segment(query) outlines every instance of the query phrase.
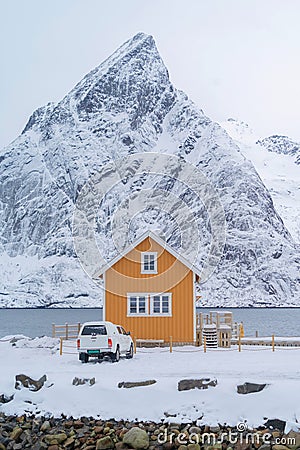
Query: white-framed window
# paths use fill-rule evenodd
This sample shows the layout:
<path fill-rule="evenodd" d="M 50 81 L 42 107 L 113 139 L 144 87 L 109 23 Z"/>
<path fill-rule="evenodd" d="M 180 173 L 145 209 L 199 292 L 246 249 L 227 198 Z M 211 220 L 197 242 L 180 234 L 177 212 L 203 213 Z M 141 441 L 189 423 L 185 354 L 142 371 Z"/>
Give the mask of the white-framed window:
<path fill-rule="evenodd" d="M 171 316 L 172 314 L 172 297 L 171 293 L 165 293 L 161 294 L 151 294 L 150 297 L 150 314 L 152 315 L 165 316 Z"/>
<path fill-rule="evenodd" d="M 141 315 L 148 315 L 149 309 L 149 307 L 148 294 L 137 294 L 129 293 L 127 297 L 127 314 L 131 316 L 134 315 L 138 316 Z"/>
<path fill-rule="evenodd" d="M 141 255 L 141 272 L 142 274 L 146 274 L 157 273 L 157 252 L 142 252 Z"/>
<path fill-rule="evenodd" d="M 172 293 L 129 293 L 127 295 L 127 315 L 130 316 L 172 316 Z"/>

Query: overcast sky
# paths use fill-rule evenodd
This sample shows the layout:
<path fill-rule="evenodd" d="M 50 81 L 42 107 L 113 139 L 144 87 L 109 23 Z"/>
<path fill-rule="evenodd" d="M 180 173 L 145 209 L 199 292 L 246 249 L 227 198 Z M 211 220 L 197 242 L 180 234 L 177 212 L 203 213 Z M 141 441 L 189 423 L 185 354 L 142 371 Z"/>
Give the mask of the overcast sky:
<path fill-rule="evenodd" d="M 0 0 L 0 35 L 1 57 L 0 86 L 0 117 L 1 123 L 0 146 L 6 145 L 20 133 L 33 110 L 49 101 L 57 102 L 87 73 L 113 52 L 120 44 L 140 31 L 153 35 L 175 86 L 185 91 L 204 111 L 211 118 L 220 121 L 233 117 L 245 121 L 262 136 L 276 133 L 285 134 L 300 141 L 300 0 L 42 0 Z"/>

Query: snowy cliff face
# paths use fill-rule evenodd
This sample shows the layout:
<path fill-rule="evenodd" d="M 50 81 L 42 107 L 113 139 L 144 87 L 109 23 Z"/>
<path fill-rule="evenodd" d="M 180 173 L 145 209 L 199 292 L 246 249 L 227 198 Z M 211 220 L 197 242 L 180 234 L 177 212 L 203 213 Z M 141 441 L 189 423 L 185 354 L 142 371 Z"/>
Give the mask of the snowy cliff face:
<path fill-rule="evenodd" d="M 2 284 L 0 288 L 1 306 L 97 306 L 101 304 L 102 291 L 85 274 L 76 258 L 72 240 L 71 225 L 74 203 L 83 184 L 106 163 L 129 154 L 152 151 L 177 155 L 196 165 L 209 179 L 219 194 L 225 211 L 227 226 L 225 251 L 221 263 L 209 281 L 199 287 L 202 297 L 202 305 L 220 306 L 279 305 L 299 305 L 299 270 L 300 264 L 298 249 L 275 209 L 270 194 L 251 163 L 242 154 L 239 148 L 220 125 L 213 122 L 182 92 L 175 89 L 169 79 L 168 72 L 158 52 L 152 37 L 140 33 L 124 44 L 109 58 L 91 72 L 58 104 L 49 104 L 33 113 L 21 135 L 0 153 L 1 262 Z M 209 226 L 203 209 L 188 190 L 178 193 L 178 186 L 171 180 L 157 179 L 146 174 L 138 180 L 113 190 L 103 203 L 98 218 L 98 235 L 105 252 L 113 257 L 114 251 L 109 232 L 110 216 L 127 196 L 147 186 L 154 191 L 163 187 L 182 197 L 197 216 L 202 236 L 203 255 L 209 243 Z M 177 248 L 180 235 L 175 226 L 161 211 L 144 211 L 132 222 L 131 237 L 137 237 L 148 228 L 163 235 Z"/>
<path fill-rule="evenodd" d="M 220 124 L 236 142 L 244 156 L 252 162 L 255 168 L 270 192 L 276 209 L 283 220 L 285 225 L 296 242 L 300 243 L 300 171 L 299 167 L 300 157 L 300 144 L 285 136 L 274 135 L 266 138 L 259 138 L 255 132 L 245 123 L 234 119 L 230 119 Z"/>

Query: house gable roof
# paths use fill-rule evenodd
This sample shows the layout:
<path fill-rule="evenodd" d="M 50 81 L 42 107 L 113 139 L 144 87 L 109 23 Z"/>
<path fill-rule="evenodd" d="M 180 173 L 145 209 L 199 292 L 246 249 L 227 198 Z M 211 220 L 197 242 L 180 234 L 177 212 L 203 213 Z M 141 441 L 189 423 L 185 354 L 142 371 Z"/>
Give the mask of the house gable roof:
<path fill-rule="evenodd" d="M 131 251 L 136 248 L 139 244 L 149 237 L 152 239 L 167 251 L 188 268 L 198 275 L 201 273 L 201 269 L 188 261 L 188 259 L 183 256 L 175 250 L 166 242 L 157 235 L 151 231 L 147 231 L 130 244 L 120 253 L 108 263 L 104 265 L 95 272 L 93 278 L 98 278 L 121 259 L 127 255 Z"/>

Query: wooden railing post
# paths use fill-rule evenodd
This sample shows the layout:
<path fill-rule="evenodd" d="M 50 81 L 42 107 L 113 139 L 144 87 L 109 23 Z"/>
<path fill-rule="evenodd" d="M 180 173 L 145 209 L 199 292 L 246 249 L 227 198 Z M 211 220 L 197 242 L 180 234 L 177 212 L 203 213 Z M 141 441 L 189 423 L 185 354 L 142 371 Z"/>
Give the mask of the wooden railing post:
<path fill-rule="evenodd" d="M 241 352 L 241 336 L 239 333 L 238 344 L 238 351 Z"/>
<path fill-rule="evenodd" d="M 69 327 L 67 322 L 65 325 L 65 336 L 66 340 L 68 340 L 69 334 Z"/>
<path fill-rule="evenodd" d="M 259 335 L 257 330 L 255 333 L 255 334 L 256 339 Z"/>
<path fill-rule="evenodd" d="M 206 336 L 204 336 L 204 353 L 206 353 Z"/>
<path fill-rule="evenodd" d="M 63 339 L 61 336 L 60 341 L 60 348 L 59 353 L 60 351 L 60 357 L 62 355 L 63 349 Z"/>
<path fill-rule="evenodd" d="M 136 354 L 137 348 L 136 338 L 134 337 L 133 341 L 134 347 L 134 354 Z"/>
<path fill-rule="evenodd" d="M 170 336 L 170 353 L 172 353 L 173 349 L 172 336 Z"/>
<path fill-rule="evenodd" d="M 56 336 L 56 332 L 55 325 L 56 324 L 52 323 L 52 337 L 55 338 Z"/>
<path fill-rule="evenodd" d="M 80 322 L 79 324 L 78 322 L 77 328 L 78 334 L 79 334 L 81 326 Z"/>
<path fill-rule="evenodd" d="M 273 333 L 272 338 L 272 350 L 274 353 L 275 349 L 275 337 Z"/>

